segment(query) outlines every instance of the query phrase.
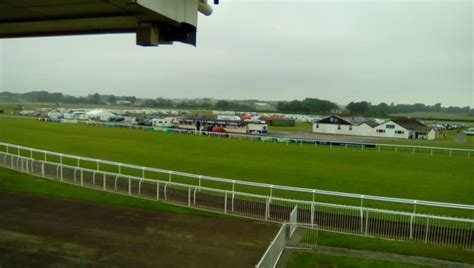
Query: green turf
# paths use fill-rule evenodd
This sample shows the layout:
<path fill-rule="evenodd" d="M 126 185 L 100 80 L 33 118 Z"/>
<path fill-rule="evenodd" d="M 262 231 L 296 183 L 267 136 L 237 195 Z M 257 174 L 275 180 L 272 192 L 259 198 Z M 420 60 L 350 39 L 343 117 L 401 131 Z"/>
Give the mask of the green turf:
<path fill-rule="evenodd" d="M 456 136 L 460 134 L 457 130 L 451 130 L 449 131 L 444 131 L 438 132 L 435 140 L 410 140 L 396 139 L 378 140 L 374 140 L 374 142 L 381 143 L 392 144 L 415 145 L 419 146 L 442 147 L 454 148 L 467 149 L 474 149 L 474 136 L 466 136 L 464 141 L 460 142 L 456 142 Z M 463 154 L 466 155 L 466 153 Z"/>
<path fill-rule="evenodd" d="M 341 268 L 345 267 L 352 268 L 364 268 L 369 267 L 373 268 L 377 267 L 384 268 L 409 268 L 430 267 L 432 266 L 417 265 L 405 263 L 398 262 L 384 261 L 361 258 L 334 256 L 320 254 L 308 252 L 296 252 L 292 254 L 290 261 L 287 266 L 288 268 L 299 267 L 297 268 L 308 267 L 328 267 Z"/>
<path fill-rule="evenodd" d="M 392 253 L 404 255 L 420 256 L 458 262 L 474 264 L 474 252 L 460 249 L 429 245 L 425 244 L 408 242 L 395 241 L 382 239 L 364 237 L 360 236 L 348 235 L 322 231 L 318 232 L 317 244 L 323 246 L 339 247 L 360 250 L 366 250 Z"/>
<path fill-rule="evenodd" d="M 411 140 L 401 139 L 383 138 L 385 139 L 377 138 L 350 136 L 345 136 L 346 141 L 385 144 L 413 145 L 420 146 L 438 147 L 451 148 L 470 149 L 474 149 L 474 136 L 466 136 L 464 140 L 462 139 L 457 140 L 456 138 L 460 133 L 456 130 L 452 130 L 448 131 L 442 131 L 438 132 L 435 140 Z M 300 123 L 293 127 L 277 127 L 271 126 L 269 135 L 271 136 L 273 131 L 294 132 L 312 132 L 312 123 Z M 335 135 L 325 135 L 321 136 L 315 135 L 312 139 L 329 140 L 340 140 L 340 138 Z M 450 122 L 456 124 L 465 124 L 473 127 L 474 122 Z M 467 156 L 467 153 L 463 154 Z"/>
<path fill-rule="evenodd" d="M 474 171 L 474 158 L 440 155 L 382 152 L 366 150 L 335 148 L 277 144 L 212 138 L 113 128 L 105 128 L 98 126 L 74 125 L 0 118 L 0 141 L 9 142 L 44 149 L 141 165 L 234 179 L 346 192 L 469 204 L 474 204 L 474 187 L 472 175 Z M 473 217 L 472 213 L 462 212 L 462 216 Z M 317 200 L 324 201 L 323 197 L 317 196 Z M 424 210 L 419 206 L 418 211 Z"/>
<path fill-rule="evenodd" d="M 51 197 L 72 200 L 103 204 L 116 206 L 147 209 L 151 209 L 202 216 L 239 219 L 239 218 L 229 216 L 221 214 L 191 209 L 150 200 L 133 197 L 90 189 L 53 181 L 38 178 L 0 167 L 0 191 L 7 191 L 24 193 Z"/>

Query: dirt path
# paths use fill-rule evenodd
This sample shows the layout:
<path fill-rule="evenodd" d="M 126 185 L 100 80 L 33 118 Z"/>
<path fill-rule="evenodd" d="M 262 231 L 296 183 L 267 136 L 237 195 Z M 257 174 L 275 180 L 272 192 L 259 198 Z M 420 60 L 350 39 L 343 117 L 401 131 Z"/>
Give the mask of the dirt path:
<path fill-rule="evenodd" d="M 105 267 L 251 267 L 256 264 L 279 227 L 259 222 L 248 222 L 218 219 L 155 211 L 105 206 L 80 202 L 40 197 L 0 191 L 0 267 Z"/>

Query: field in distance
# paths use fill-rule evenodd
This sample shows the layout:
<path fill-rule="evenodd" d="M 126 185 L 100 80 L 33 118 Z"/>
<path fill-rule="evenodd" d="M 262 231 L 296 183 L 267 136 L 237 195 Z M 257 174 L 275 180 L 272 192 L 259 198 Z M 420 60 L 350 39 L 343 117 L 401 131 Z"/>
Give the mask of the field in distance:
<path fill-rule="evenodd" d="M 456 156 L 402 153 L 383 151 L 350 149 L 306 146 L 277 144 L 193 136 L 82 125 L 72 125 L 0 118 L 0 141 L 13 143 L 43 149 L 140 165 L 233 179 L 345 192 L 468 204 L 474 204 L 472 173 L 474 175 L 474 158 Z"/>

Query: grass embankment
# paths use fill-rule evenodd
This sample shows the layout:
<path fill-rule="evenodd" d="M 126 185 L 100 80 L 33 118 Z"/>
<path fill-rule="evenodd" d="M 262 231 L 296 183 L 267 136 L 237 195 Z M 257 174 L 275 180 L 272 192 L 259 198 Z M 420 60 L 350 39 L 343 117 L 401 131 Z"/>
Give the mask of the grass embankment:
<path fill-rule="evenodd" d="M 322 246 L 338 247 L 359 250 L 366 250 L 399 254 L 403 255 L 418 256 L 458 262 L 474 264 L 474 252 L 470 251 L 453 248 L 417 243 L 396 241 L 358 236 L 341 234 L 329 232 L 319 231 L 317 243 Z"/>
<path fill-rule="evenodd" d="M 35 177 L 4 168 L 0 168 L 0 191 L 6 191 L 17 192 L 70 200 L 82 201 L 86 202 L 116 206 L 135 208 L 159 210 L 177 213 L 184 213 L 193 215 L 214 217 L 238 219 L 238 218 L 225 215 L 181 207 L 155 201 L 149 200 L 96 190 L 76 186 Z"/>
<path fill-rule="evenodd" d="M 356 268 L 366 268 L 368 267 L 373 268 L 377 267 L 378 268 L 382 267 L 387 268 L 411 268 L 432 267 L 430 266 L 418 265 L 398 262 L 384 261 L 361 258 L 346 257 L 325 255 L 321 254 L 306 252 L 296 252 L 292 254 L 290 261 L 287 266 L 287 268 L 315 267 L 333 267 Z"/>
<path fill-rule="evenodd" d="M 474 185 L 472 177 L 474 170 L 474 158 L 440 155 L 401 153 L 368 150 L 335 148 L 277 144 L 182 135 L 94 126 L 61 124 L 0 118 L 0 141 L 12 143 L 60 152 L 146 166 L 227 178 L 283 185 L 356 193 L 416 199 L 470 204 L 474 204 Z M 322 196 L 317 196 L 316 201 L 328 201 Z M 416 211 L 423 212 L 423 208 L 419 207 Z M 472 217 L 472 213 L 462 215 Z M 275 190 L 274 195 L 280 194 Z"/>

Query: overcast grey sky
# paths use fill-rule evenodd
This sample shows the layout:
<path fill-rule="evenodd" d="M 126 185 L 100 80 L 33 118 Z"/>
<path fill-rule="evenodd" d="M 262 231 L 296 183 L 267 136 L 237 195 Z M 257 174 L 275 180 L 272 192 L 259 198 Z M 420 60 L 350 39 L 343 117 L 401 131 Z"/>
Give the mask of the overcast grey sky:
<path fill-rule="evenodd" d="M 198 48 L 178 43 L 168 46 L 145 48 L 136 46 L 133 34 L 14 39 L 0 39 L 0 91 L 23 92 L 33 90 L 59 91 L 67 94 L 82 95 L 93 93 L 178 98 L 204 97 L 242 99 L 288 100 L 309 97 L 328 99 L 343 104 L 353 100 L 367 100 L 374 103 L 383 102 L 408 103 L 423 102 L 429 104 L 440 102 L 444 105 L 474 106 L 473 67 L 473 1 L 343 1 L 223 0 L 211 17 L 199 17 Z"/>

